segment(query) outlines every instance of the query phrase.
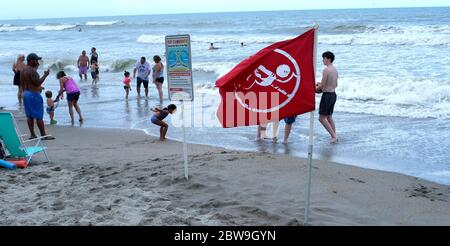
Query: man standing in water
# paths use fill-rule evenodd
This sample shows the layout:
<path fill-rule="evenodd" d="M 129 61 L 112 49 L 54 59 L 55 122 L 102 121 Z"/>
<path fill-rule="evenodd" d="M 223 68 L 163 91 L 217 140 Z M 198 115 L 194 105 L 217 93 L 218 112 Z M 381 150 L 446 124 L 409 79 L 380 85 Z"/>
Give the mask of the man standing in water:
<path fill-rule="evenodd" d="M 338 85 L 338 81 L 339 75 L 337 69 L 332 65 L 335 59 L 335 55 L 332 52 L 328 51 L 322 54 L 323 62 L 326 67 L 323 72 L 323 77 L 321 83 L 317 85 L 316 92 L 319 93 L 323 93 L 320 105 L 319 115 L 320 114 L 319 120 L 324 127 L 329 133 L 331 137 L 330 143 L 335 144 L 339 141 L 337 136 L 335 124 L 333 118 L 334 109 L 337 98 L 336 92 L 335 91 Z"/>
<path fill-rule="evenodd" d="M 38 138 L 37 137 L 34 130 L 34 121 L 36 120 L 39 129 L 42 137 L 46 136 L 45 128 L 43 119 L 44 113 L 44 108 L 43 99 L 41 95 L 42 85 L 48 76 L 49 74 L 49 70 L 46 70 L 43 77 L 41 79 L 37 71 L 39 67 L 39 62 L 42 58 L 35 54 L 33 52 L 27 56 L 27 66 L 25 66 L 21 72 L 20 80 L 22 85 L 24 89 L 24 104 L 27 121 L 30 133 L 30 139 Z M 42 140 L 52 140 L 56 138 L 48 136 Z"/>
<path fill-rule="evenodd" d="M 79 69 L 79 74 L 81 81 L 83 78 L 83 74 L 85 78 L 86 81 L 87 79 L 87 74 L 89 69 L 89 65 L 90 63 L 89 58 L 86 54 L 86 51 L 83 50 L 82 53 L 77 62 L 77 65 Z"/>
<path fill-rule="evenodd" d="M 135 65 L 133 74 L 133 78 L 136 79 L 136 74 L 138 74 L 137 81 L 137 89 L 138 97 L 140 97 L 140 92 L 141 86 L 143 83 L 145 90 L 145 96 L 148 97 L 149 89 L 149 77 L 151 73 L 151 71 L 150 64 L 147 62 L 145 57 L 142 57 Z"/>

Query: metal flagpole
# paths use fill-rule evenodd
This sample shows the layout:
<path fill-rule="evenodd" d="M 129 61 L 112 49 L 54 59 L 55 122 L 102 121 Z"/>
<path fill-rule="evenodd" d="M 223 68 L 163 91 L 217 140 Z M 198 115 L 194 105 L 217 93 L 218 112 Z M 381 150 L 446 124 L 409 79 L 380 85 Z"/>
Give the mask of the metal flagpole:
<path fill-rule="evenodd" d="M 312 173 L 313 150 L 314 140 L 314 118 L 315 120 L 314 112 L 310 112 L 310 134 L 309 138 L 308 157 L 308 168 L 307 181 L 306 192 L 305 213 L 305 219 L 304 224 L 307 225 L 309 220 L 310 206 L 311 193 Z"/>
<path fill-rule="evenodd" d="M 307 225 L 309 220 L 310 212 L 311 189 L 312 177 L 312 169 L 313 157 L 314 135 L 314 128 L 315 112 L 310 112 L 310 132 L 309 136 L 308 159 L 308 165 L 307 184 L 306 188 L 305 211 L 305 216 L 304 225 Z M 314 77 L 315 77 L 317 65 L 317 42 L 319 25 L 314 25 L 315 33 L 314 56 Z"/>
<path fill-rule="evenodd" d="M 187 181 L 189 179 L 189 175 L 188 158 L 187 147 L 186 136 L 185 117 L 185 108 L 184 101 L 181 101 L 182 107 L 182 121 L 183 127 L 182 125 L 183 131 L 183 151 L 184 163 L 185 177 Z"/>

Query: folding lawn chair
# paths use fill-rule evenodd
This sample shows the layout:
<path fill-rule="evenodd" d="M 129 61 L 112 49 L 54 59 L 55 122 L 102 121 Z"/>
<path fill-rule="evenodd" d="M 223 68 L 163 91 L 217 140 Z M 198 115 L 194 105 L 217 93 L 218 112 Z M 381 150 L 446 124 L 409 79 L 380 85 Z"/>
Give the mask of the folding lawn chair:
<path fill-rule="evenodd" d="M 21 138 L 27 135 L 20 135 L 18 130 L 16 121 L 14 117 L 11 113 L 7 112 L 0 112 L 0 136 L 2 139 L 5 146 L 9 152 L 10 156 L 14 158 L 26 158 L 28 163 L 32 160 L 33 156 L 39 153 L 43 153 L 49 163 L 49 159 L 46 152 L 46 147 L 42 143 L 42 139 L 52 136 L 42 136 L 34 139 L 28 140 L 24 140 Z M 36 142 L 35 146 L 29 147 L 24 144 L 29 144 L 33 142 Z"/>

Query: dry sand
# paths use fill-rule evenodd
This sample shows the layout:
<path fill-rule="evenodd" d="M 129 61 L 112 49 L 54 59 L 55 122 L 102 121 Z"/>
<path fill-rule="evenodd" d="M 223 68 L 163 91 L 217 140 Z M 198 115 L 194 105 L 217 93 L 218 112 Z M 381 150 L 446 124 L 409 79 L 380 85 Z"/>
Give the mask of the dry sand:
<path fill-rule="evenodd" d="M 45 164 L 42 156 L 36 157 L 29 169 L 14 171 L 0 170 L 0 225 L 143 225 L 147 226 L 174 225 L 282 225 L 297 226 L 302 224 L 304 209 L 304 189 L 306 173 L 306 160 L 287 156 L 262 153 L 250 153 L 190 144 L 189 151 L 191 179 L 187 181 L 183 178 L 182 147 L 180 143 L 171 141 L 162 143 L 140 131 L 107 129 L 89 129 L 47 126 L 48 132 L 58 140 L 46 142 L 51 162 Z M 314 161 L 314 168 L 311 213 L 311 225 L 450 225 L 450 187 L 432 183 L 403 175 L 363 169 L 328 162 Z M 22 134 L 28 133 L 24 117 L 16 115 Z"/>

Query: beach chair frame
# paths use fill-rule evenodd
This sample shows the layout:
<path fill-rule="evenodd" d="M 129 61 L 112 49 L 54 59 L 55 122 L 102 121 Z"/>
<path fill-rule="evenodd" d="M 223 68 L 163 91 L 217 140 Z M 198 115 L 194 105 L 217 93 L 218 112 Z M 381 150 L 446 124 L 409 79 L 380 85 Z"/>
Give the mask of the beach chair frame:
<path fill-rule="evenodd" d="M 30 163 L 34 155 L 43 152 L 47 161 L 43 163 L 47 163 L 50 162 L 46 150 L 47 147 L 43 145 L 42 140 L 47 137 L 51 137 L 51 135 L 43 136 L 28 140 L 22 139 L 28 135 L 21 135 L 19 129 L 18 131 L 17 123 L 15 119 L 13 114 L 9 112 L 0 112 L 0 120 L 3 118 L 9 118 L 9 122 L 14 130 L 15 135 L 17 139 L 6 139 L 9 138 L 2 135 L 2 130 L 0 130 L 0 137 L 2 137 L 3 141 L 12 157 L 19 158 L 26 158 L 28 163 Z M 19 141 L 19 151 L 11 150 L 8 146 L 8 142 L 12 142 L 10 141 Z M 18 156 L 16 156 L 17 151 L 22 153 Z M 31 145 L 29 144 L 35 142 L 35 144 Z M 1 125 L 0 128 L 4 128 Z M 4 123 L 2 120 L 2 124 Z M 9 136 L 11 137 L 11 133 Z"/>

